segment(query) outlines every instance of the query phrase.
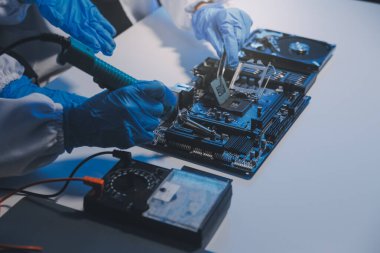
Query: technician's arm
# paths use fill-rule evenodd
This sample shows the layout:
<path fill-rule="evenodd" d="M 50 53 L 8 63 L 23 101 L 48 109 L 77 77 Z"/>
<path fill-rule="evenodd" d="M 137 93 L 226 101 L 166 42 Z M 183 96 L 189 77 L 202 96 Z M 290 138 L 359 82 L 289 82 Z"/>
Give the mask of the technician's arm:
<path fill-rule="evenodd" d="M 34 169 L 48 164 L 56 159 L 58 155 L 64 152 L 62 122 L 63 110 L 61 105 L 54 102 L 46 96 L 37 93 L 18 99 L 8 99 L 0 98 L 0 172 L 0 177 L 19 175 L 27 173 Z"/>
<path fill-rule="evenodd" d="M 18 0 L 24 3 L 35 4 L 38 8 L 42 16 L 48 20 L 53 25 L 61 29 L 83 43 L 90 47 L 96 52 L 101 51 L 106 55 L 111 55 L 116 45 L 112 37 L 116 35 L 116 30 L 102 15 L 93 3 L 89 0 Z"/>
<path fill-rule="evenodd" d="M 227 54 L 227 62 L 230 66 L 235 67 L 238 65 L 238 54 L 249 35 L 252 24 L 252 21 L 249 15 L 242 10 L 237 8 L 231 8 L 231 1 L 225 0 L 215 0 L 211 1 L 199 0 L 179 0 L 175 1 L 167 0 L 161 0 L 162 3 L 171 15 L 175 23 L 180 27 L 186 29 L 192 28 L 197 39 L 204 39 L 211 43 L 220 58 L 225 50 Z"/>
<path fill-rule="evenodd" d="M 25 93 L 23 98 L 15 99 L 0 97 L 0 177 L 18 175 L 24 174 L 49 163 L 56 159 L 56 157 L 64 151 L 62 120 L 63 116 L 63 109 L 61 104 L 55 103 L 49 98 L 44 95 L 35 93 L 31 95 Z M 9 83 L 13 83 L 22 78 L 24 68 L 13 58 L 7 55 L 0 56 L 0 94 L 3 94 L 4 89 Z"/>
<path fill-rule="evenodd" d="M 176 1 L 170 0 L 161 0 L 160 2 L 167 11 L 172 18 L 174 22 L 179 28 L 190 31 L 192 30 L 192 16 L 198 6 L 200 6 L 204 2 L 208 2 L 205 0 L 174 0 Z M 222 4 L 226 7 L 230 7 L 234 5 L 232 0 L 215 0 L 212 2 Z"/>

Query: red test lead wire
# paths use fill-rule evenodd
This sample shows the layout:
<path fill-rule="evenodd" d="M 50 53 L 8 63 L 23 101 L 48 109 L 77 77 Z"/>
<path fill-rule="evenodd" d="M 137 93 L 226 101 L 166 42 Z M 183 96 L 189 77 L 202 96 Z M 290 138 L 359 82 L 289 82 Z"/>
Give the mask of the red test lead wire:
<path fill-rule="evenodd" d="M 7 199 L 21 191 L 22 191 L 27 188 L 42 184 L 49 183 L 59 182 L 76 181 L 80 181 L 86 184 L 87 185 L 94 187 L 99 187 L 103 188 L 104 184 L 104 180 L 99 178 L 95 178 L 86 176 L 82 178 L 58 178 L 50 179 L 34 182 L 19 188 L 11 192 L 0 198 L 0 207 L 1 208 L 2 203 Z M 16 245 L 0 244 L 0 252 L 5 250 L 18 251 L 30 251 L 39 252 L 43 250 L 43 248 L 39 246 L 26 246 Z M 1 213 L 1 209 L 0 209 L 0 213 Z"/>
<path fill-rule="evenodd" d="M 37 246 L 26 246 L 16 245 L 4 244 L 0 244 L 0 252 L 5 251 L 19 251 L 23 252 L 28 251 L 35 252 L 39 252 L 43 251 L 43 247 Z"/>

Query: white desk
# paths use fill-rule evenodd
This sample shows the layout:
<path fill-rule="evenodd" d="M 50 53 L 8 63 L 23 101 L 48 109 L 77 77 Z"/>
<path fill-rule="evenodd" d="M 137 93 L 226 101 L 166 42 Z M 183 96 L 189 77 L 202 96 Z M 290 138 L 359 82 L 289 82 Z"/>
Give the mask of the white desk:
<path fill-rule="evenodd" d="M 234 179 L 233 186 L 234 193 L 231 207 L 224 221 L 206 249 L 217 252 L 258 252 L 263 253 L 284 252 L 334 252 L 355 253 L 359 252 L 374 253 L 380 252 L 380 168 L 378 143 L 380 143 L 380 108 L 378 96 L 380 89 L 379 61 L 380 57 L 380 5 L 348 0 L 254 0 L 242 0 L 241 4 L 254 18 L 256 27 L 268 28 L 336 43 L 337 48 L 332 59 L 320 73 L 314 86 L 309 93 L 312 97 L 310 104 L 257 173 L 250 181 L 224 174 L 174 158 L 167 157 L 139 148 L 132 148 L 134 156 L 165 167 L 179 168 L 185 164 Z M 146 79 L 160 79 L 170 86 L 178 82 L 189 81 L 191 68 L 213 53 L 202 43 L 175 28 L 164 11 L 160 10 L 118 37 L 117 42 L 118 46 L 113 57 L 106 60 L 137 78 Z M 49 176 L 64 176 L 81 159 L 99 150 L 94 148 L 79 148 L 70 155 L 64 154 L 52 165 L 22 179 L 14 179 L 14 183 Z M 90 95 L 99 91 L 89 77 L 75 69 L 70 69 L 50 86 L 61 87 L 83 94 Z M 82 197 L 88 188 L 73 184 L 69 191 L 57 202 L 81 209 Z M 106 158 L 92 163 L 79 173 L 100 176 L 113 164 Z M 44 190 L 52 189 L 40 187 Z"/>

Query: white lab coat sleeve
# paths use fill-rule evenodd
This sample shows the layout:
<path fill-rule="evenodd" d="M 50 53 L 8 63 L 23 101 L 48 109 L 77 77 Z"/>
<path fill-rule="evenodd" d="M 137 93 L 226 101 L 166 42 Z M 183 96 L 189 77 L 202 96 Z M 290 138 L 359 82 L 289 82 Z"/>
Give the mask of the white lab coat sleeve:
<path fill-rule="evenodd" d="M 205 0 L 160 0 L 162 5 L 167 11 L 171 17 L 176 26 L 184 30 L 190 31 L 192 30 L 191 21 L 195 6 Z M 230 0 L 214 0 L 213 3 L 220 3 L 228 7 L 234 7 L 234 2 Z"/>
<path fill-rule="evenodd" d="M 25 18 L 27 14 L 30 4 L 24 4 L 19 2 L 21 1 L 13 0 L 0 0 L 0 25 L 13 25 L 21 23 Z"/>
<path fill-rule="evenodd" d="M 0 98 L 0 177 L 13 176 L 25 174 L 50 163 L 56 159 L 58 155 L 64 152 L 63 125 L 63 109 L 61 105 L 53 102 L 50 98 L 41 94 L 34 93 L 25 97 L 18 99 L 10 99 Z"/>
<path fill-rule="evenodd" d="M 24 67 L 16 60 L 14 58 L 9 56 L 5 54 L 5 55 L 0 56 L 0 91 L 9 83 L 20 78 L 23 75 L 24 71 Z"/>

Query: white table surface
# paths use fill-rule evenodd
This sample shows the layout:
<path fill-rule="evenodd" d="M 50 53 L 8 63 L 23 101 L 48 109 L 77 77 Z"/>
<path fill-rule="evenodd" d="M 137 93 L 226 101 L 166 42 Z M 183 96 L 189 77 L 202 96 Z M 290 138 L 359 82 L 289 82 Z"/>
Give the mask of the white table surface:
<path fill-rule="evenodd" d="M 253 178 L 247 180 L 214 171 L 201 166 L 136 147 L 131 149 L 136 158 L 169 168 L 178 168 L 187 165 L 234 179 L 232 204 L 224 221 L 208 246 L 208 250 L 218 252 L 258 252 L 262 253 L 283 252 L 313 252 L 380 253 L 380 168 L 378 143 L 380 143 L 380 107 L 379 103 L 380 85 L 379 61 L 380 57 L 380 5 L 348 0 L 242 0 L 240 4 L 254 18 L 254 28 L 267 28 L 336 43 L 337 47 L 333 57 L 321 72 L 309 94 L 312 98 L 311 103 L 292 127 Z M 103 59 L 139 79 L 158 79 L 170 86 L 190 80 L 192 67 L 215 53 L 206 44 L 195 40 L 192 36 L 176 29 L 164 10 L 159 10 L 118 37 L 116 41 L 118 45 L 113 57 Z M 63 154 L 56 162 L 26 177 L 9 179 L 6 183 L 17 184 L 40 178 L 64 176 L 83 158 L 102 149 L 92 148 L 78 148 L 71 154 Z M 49 86 L 89 96 L 100 91 L 87 75 L 75 69 L 70 69 Z M 58 203 L 78 209 L 82 208 L 82 197 L 89 188 L 74 183 L 68 192 L 59 199 Z M 113 165 L 114 159 L 105 156 L 84 167 L 79 175 L 100 176 Z M 47 192 L 57 188 L 44 186 L 38 189 Z"/>

